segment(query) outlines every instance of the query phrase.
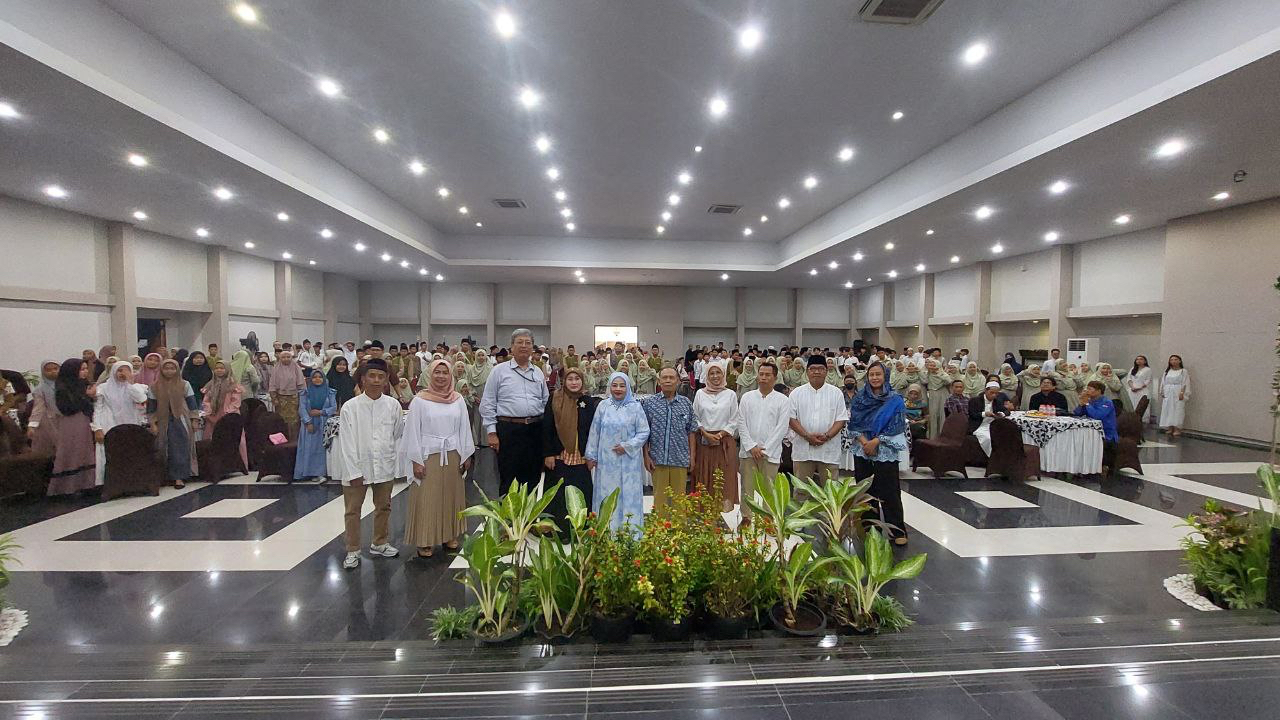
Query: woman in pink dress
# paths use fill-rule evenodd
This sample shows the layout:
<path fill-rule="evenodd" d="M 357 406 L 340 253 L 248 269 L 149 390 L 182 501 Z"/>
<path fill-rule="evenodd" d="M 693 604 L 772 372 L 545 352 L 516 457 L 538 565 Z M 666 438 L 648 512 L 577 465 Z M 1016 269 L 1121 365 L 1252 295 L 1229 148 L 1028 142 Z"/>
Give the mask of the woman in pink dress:
<path fill-rule="evenodd" d="M 208 428 L 207 437 L 211 438 L 218 422 L 228 414 L 239 413 L 244 390 L 242 386 L 231 378 L 227 364 L 221 360 L 214 362 L 212 379 L 205 385 L 201 414 L 205 418 Z M 242 431 L 240 441 L 240 455 L 247 469 L 247 448 Z"/>

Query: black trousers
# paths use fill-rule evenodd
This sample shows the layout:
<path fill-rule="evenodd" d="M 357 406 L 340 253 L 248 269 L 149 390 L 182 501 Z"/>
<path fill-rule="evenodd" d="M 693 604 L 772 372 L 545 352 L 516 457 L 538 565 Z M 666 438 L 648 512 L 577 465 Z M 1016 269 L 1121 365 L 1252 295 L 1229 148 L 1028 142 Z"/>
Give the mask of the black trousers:
<path fill-rule="evenodd" d="M 541 422 L 526 424 L 499 421 L 495 424 L 499 442 L 497 456 L 500 485 L 499 492 L 505 493 L 513 478 L 526 485 L 534 485 L 540 480 L 543 466 L 543 459 L 541 455 Z"/>
<path fill-rule="evenodd" d="M 897 461 L 889 462 L 874 462 L 861 457 L 855 457 L 855 478 L 860 481 L 869 477 L 873 478 L 868 492 L 874 497 L 873 508 L 879 509 L 885 522 L 892 526 L 890 537 L 906 536 L 906 530 L 899 478 L 899 466 Z"/>
<path fill-rule="evenodd" d="M 567 508 L 565 500 L 565 490 L 571 486 L 576 487 L 583 492 L 586 507 L 590 510 L 592 506 L 593 488 L 593 482 L 590 471 L 586 465 L 569 466 L 557 459 L 554 470 L 547 471 L 546 486 L 548 490 L 557 480 L 562 480 L 563 484 L 555 496 L 547 506 L 546 513 L 552 516 L 560 529 L 562 537 L 567 538 L 569 525 L 565 519 L 567 512 Z"/>

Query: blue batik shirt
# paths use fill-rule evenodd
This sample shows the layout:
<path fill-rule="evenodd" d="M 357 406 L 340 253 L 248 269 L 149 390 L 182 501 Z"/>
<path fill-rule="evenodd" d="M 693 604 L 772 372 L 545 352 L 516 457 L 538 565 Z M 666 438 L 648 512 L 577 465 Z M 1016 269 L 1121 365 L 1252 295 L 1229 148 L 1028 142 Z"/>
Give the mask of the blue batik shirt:
<path fill-rule="evenodd" d="M 647 417 L 650 429 L 648 442 L 649 448 L 649 456 L 656 465 L 660 465 L 686 468 L 690 466 L 688 435 L 696 431 L 698 426 L 694 416 L 693 406 L 689 399 L 677 393 L 669 402 L 661 391 L 642 400 L 641 405 Z"/>

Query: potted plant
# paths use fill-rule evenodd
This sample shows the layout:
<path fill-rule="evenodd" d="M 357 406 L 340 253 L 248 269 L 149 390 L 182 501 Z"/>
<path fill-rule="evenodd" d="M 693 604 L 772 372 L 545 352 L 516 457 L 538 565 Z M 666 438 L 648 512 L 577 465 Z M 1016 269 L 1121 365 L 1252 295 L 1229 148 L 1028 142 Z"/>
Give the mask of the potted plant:
<path fill-rule="evenodd" d="M 0 610 L 6 606 L 3 591 L 10 582 L 8 567 L 11 563 L 16 563 L 13 552 L 20 548 L 16 543 L 11 535 L 5 535 L 0 535 Z"/>
<path fill-rule="evenodd" d="M 442 641 L 463 639 L 471 635 L 478 619 L 479 609 L 475 604 L 461 609 L 451 606 L 439 607 L 432 611 L 429 622 L 429 631 L 433 639 L 437 644 Z"/>
<path fill-rule="evenodd" d="M 858 522 L 863 515 L 872 509 L 872 497 L 867 491 L 873 480 L 869 478 L 860 482 L 851 477 L 833 478 L 824 483 L 819 483 L 807 478 L 795 478 L 796 488 L 806 494 L 815 505 L 815 514 L 825 543 L 837 544 L 850 536 L 851 526 L 855 534 L 860 535 L 861 527 Z M 883 522 L 877 519 L 871 523 L 883 528 Z"/>
<path fill-rule="evenodd" d="M 881 629 L 900 629 L 910 623 L 901 606 L 892 599 L 881 596 L 880 592 L 888 582 L 917 577 L 923 570 L 927 557 L 923 552 L 895 564 L 892 549 L 884 534 L 876 527 L 867 532 L 863 544 L 863 557 L 839 544 L 831 547 L 832 573 L 827 580 L 827 589 L 831 593 L 835 617 L 840 623 L 860 632 L 875 632 Z"/>
<path fill-rule="evenodd" d="M 458 579 L 475 595 L 477 602 L 477 617 L 472 633 L 480 642 L 504 642 L 519 636 L 527 627 L 527 619 L 516 619 L 519 594 L 515 591 L 516 569 L 509 559 L 515 550 L 515 542 L 504 537 L 502 528 L 496 521 L 489 519 L 482 524 L 480 531 L 465 537 L 459 555 L 467 562 L 468 568 L 458 575 Z"/>
<path fill-rule="evenodd" d="M 825 629 L 826 617 L 816 605 L 802 601 L 816 585 L 822 570 L 833 561 L 831 557 L 815 557 L 811 543 L 801 542 L 795 546 L 785 560 L 779 563 L 779 576 L 782 600 L 770 610 L 770 616 L 776 628 L 789 634 L 806 636 L 819 634 Z"/>
<path fill-rule="evenodd" d="M 568 486 L 564 488 L 567 514 L 565 519 L 570 529 L 570 545 L 560 556 L 573 589 L 572 596 L 567 604 L 560 607 L 561 633 L 571 635 L 581 624 L 591 601 L 591 589 L 600 545 L 610 532 L 609 523 L 614 514 L 621 491 L 616 489 L 600 503 L 600 512 L 590 512 L 586 505 L 584 494 L 576 487 Z"/>
<path fill-rule="evenodd" d="M 1269 513 L 1260 513 L 1266 517 L 1268 556 L 1265 602 L 1265 607 L 1280 612 L 1280 476 L 1273 465 L 1269 463 L 1257 469 L 1257 474 L 1262 485 L 1269 495 L 1273 510 Z"/>
<path fill-rule="evenodd" d="M 636 612 L 641 603 L 636 576 L 636 550 L 637 540 L 630 525 L 625 523 L 619 530 L 605 532 L 595 549 L 596 557 L 591 586 L 591 593 L 594 606 L 590 621 L 590 633 L 597 642 L 622 642 L 628 639 L 632 632 Z"/>
<path fill-rule="evenodd" d="M 668 641 L 686 639 L 690 633 L 691 593 L 694 579 L 690 566 L 697 556 L 690 555 L 680 541 L 685 535 L 670 519 L 647 524 L 637 545 L 634 564 L 637 575 L 635 581 L 640 600 L 640 606 L 654 639 Z"/>
<path fill-rule="evenodd" d="M 1221 607 L 1236 609 L 1259 608 L 1266 602 L 1270 545 L 1270 519 L 1264 511 L 1237 511 L 1223 506 L 1213 498 L 1205 501 L 1203 512 L 1189 516 L 1186 524 L 1195 531 L 1181 541 L 1184 552 L 1184 560 L 1194 581 L 1197 591 Z"/>
<path fill-rule="evenodd" d="M 772 585 L 776 580 L 772 575 L 773 560 L 758 530 L 751 529 L 723 542 L 707 560 L 710 581 L 702 595 L 702 604 L 706 612 L 706 632 L 711 638 L 726 640 L 745 637 L 762 590 L 762 585 Z"/>
<path fill-rule="evenodd" d="M 572 551 L 561 543 L 558 538 L 543 536 L 538 539 L 537 551 L 529 555 L 529 582 L 536 600 L 535 629 L 540 636 L 549 641 L 569 638 L 573 633 L 573 628 L 567 627 L 564 621 L 564 608 L 568 608 L 575 594 L 575 582 L 570 570 L 569 556 Z"/>

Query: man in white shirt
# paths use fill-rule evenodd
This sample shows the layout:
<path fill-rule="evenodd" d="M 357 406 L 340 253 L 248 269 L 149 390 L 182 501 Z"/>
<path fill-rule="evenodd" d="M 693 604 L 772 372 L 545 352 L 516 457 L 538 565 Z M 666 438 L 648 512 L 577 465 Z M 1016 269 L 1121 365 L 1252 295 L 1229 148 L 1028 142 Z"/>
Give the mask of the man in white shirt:
<path fill-rule="evenodd" d="M 323 346 L 318 343 L 313 351 L 312 342 L 308 339 L 304 339 L 302 352 L 297 356 L 297 364 L 306 370 L 316 369 L 321 367 L 323 360 L 323 352 L 319 349 Z"/>
<path fill-rule="evenodd" d="M 389 521 L 392 491 L 397 465 L 397 443 L 403 433 L 404 423 L 399 402 L 383 393 L 389 373 L 386 361 L 377 358 L 367 360 L 362 367 L 361 385 L 363 392 L 344 403 L 340 419 L 338 442 L 341 465 L 338 477 L 343 487 L 346 553 L 342 567 L 353 570 L 360 565 L 361 514 L 368 487 L 373 488 L 374 521 L 373 536 L 369 551 L 373 557 L 395 557 L 399 552 L 389 541 Z"/>
<path fill-rule="evenodd" d="M 807 367 L 808 382 L 793 390 L 789 395 L 790 413 L 789 427 L 793 432 L 792 458 L 795 476 L 800 477 L 817 477 L 819 482 L 825 482 L 828 477 L 838 477 L 838 465 L 841 451 L 840 434 L 849 418 L 849 412 L 841 389 L 826 383 L 827 370 L 825 357 L 816 354 L 809 357 Z"/>
<path fill-rule="evenodd" d="M 1045 360 L 1041 367 L 1041 373 L 1050 373 L 1055 372 L 1058 365 L 1061 360 L 1061 353 L 1059 348 L 1053 348 L 1048 359 Z"/>
<path fill-rule="evenodd" d="M 699 387 L 705 386 L 705 373 L 707 362 L 702 351 L 697 351 L 693 365 L 695 379 Z"/>
<path fill-rule="evenodd" d="M 343 347 L 342 354 L 348 363 L 348 368 L 354 368 L 357 361 L 357 354 L 355 348 L 355 344 L 353 341 L 347 340 Z"/>
<path fill-rule="evenodd" d="M 755 494 L 757 477 L 770 482 L 777 476 L 783 448 L 782 444 L 788 430 L 791 416 L 791 406 L 787 396 L 773 389 L 777 380 L 778 368 L 771 361 L 765 361 L 757 369 L 758 388 L 747 391 L 739 402 L 740 463 L 742 498 L 741 508 L 743 525 L 750 525 L 752 513 L 745 500 Z"/>

